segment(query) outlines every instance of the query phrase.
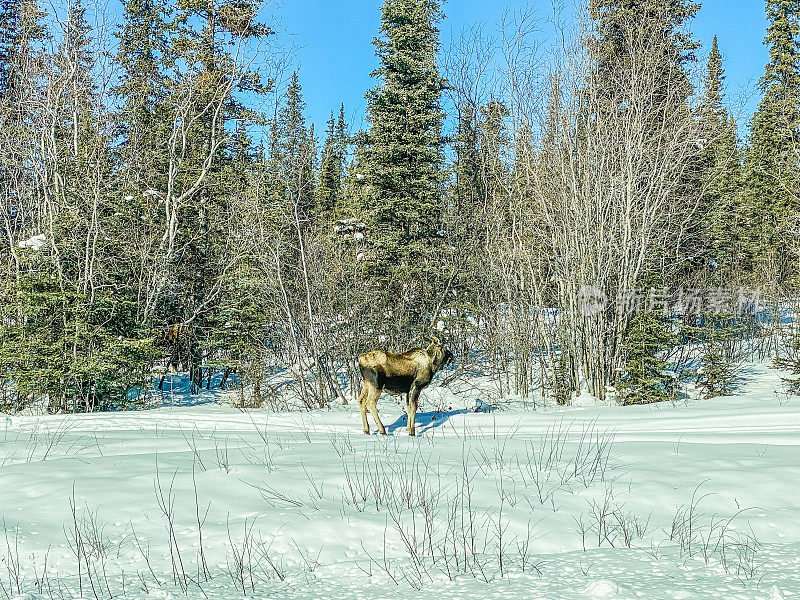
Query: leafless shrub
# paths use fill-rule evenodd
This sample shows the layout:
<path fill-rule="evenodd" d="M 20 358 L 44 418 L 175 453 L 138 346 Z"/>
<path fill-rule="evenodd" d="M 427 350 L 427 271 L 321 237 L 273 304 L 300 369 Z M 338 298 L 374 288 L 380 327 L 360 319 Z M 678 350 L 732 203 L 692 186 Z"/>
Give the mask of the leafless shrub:
<path fill-rule="evenodd" d="M 576 482 L 587 488 L 596 481 L 606 482 L 614 439 L 614 432 L 599 430 L 595 421 L 582 425 L 577 434 L 572 432 L 572 424 L 561 421 L 550 426 L 538 440 L 532 440 L 527 443 L 525 457 L 517 456 L 515 460 L 517 469 L 526 488 L 534 490 L 536 499 L 541 506 L 549 502 L 555 507 L 554 496 L 559 490 L 569 490 L 572 482 Z"/>
<path fill-rule="evenodd" d="M 261 559 L 265 561 L 271 570 L 270 572 L 276 576 L 280 581 L 284 581 L 286 578 L 286 573 L 282 558 L 275 561 L 270 554 L 270 544 L 265 544 L 262 539 L 256 546 L 256 551 Z M 267 573 L 267 577 L 269 578 L 269 573 Z"/>
<path fill-rule="evenodd" d="M 110 542 L 103 533 L 104 526 L 97 521 L 97 512 L 93 513 L 87 507 L 85 515 L 80 515 L 78 510 L 73 487 L 70 503 L 72 519 L 71 526 L 64 528 L 65 537 L 71 552 L 76 557 L 76 568 L 79 594 L 83 595 L 85 578 L 93 596 L 97 600 L 102 596 L 109 598 L 113 597 L 106 568 L 106 564 Z"/>
<path fill-rule="evenodd" d="M 216 461 L 219 468 L 226 473 L 230 473 L 230 459 L 228 449 L 228 439 L 226 436 L 221 446 L 215 436 L 215 451 Z"/>
<path fill-rule="evenodd" d="M 0 587 L 8 600 L 13 596 L 22 594 L 24 583 L 24 579 L 21 568 L 19 548 L 19 530 L 18 526 L 13 528 L 13 535 L 5 521 L 3 521 L 3 525 L 6 550 L 5 556 L 3 561 L 6 573 L 6 577 L 0 578 Z"/>
<path fill-rule="evenodd" d="M 77 423 L 73 420 L 66 417 L 59 420 L 55 427 L 50 427 L 48 423 L 37 422 L 31 432 L 26 449 L 27 457 L 26 462 L 31 462 L 35 460 L 44 461 L 56 453 L 68 454 L 82 448 L 82 441 L 80 437 L 70 441 L 68 436 L 75 428 Z"/>
<path fill-rule="evenodd" d="M 7 600 L 17 597 L 24 597 L 30 592 L 44 596 L 45 594 L 50 598 L 54 597 L 55 591 L 60 585 L 58 575 L 54 575 L 48 564 L 50 552 L 49 547 L 39 561 L 35 553 L 28 554 L 23 561 L 20 550 L 20 529 L 18 525 L 10 528 L 4 520 L 2 524 L 4 539 L 4 552 L 0 557 L 0 563 L 3 567 L 4 574 L 0 575 L 0 591 Z M 26 571 L 33 571 L 32 580 L 25 576 Z"/>
<path fill-rule="evenodd" d="M 244 596 L 248 596 L 248 590 L 252 595 L 256 592 L 254 571 L 259 563 L 254 563 L 254 556 L 257 556 L 255 539 L 253 533 L 253 528 L 256 518 L 251 521 L 244 519 L 242 535 L 235 539 L 231 531 L 230 520 L 226 522 L 228 540 L 231 553 L 228 557 L 227 566 L 227 572 L 231 579 L 242 592 Z"/>
<path fill-rule="evenodd" d="M 697 538 L 698 534 L 697 529 L 697 522 L 702 513 L 699 513 L 699 504 L 708 494 L 699 495 L 700 487 L 704 484 L 700 483 L 695 489 L 688 505 L 683 505 L 678 508 L 673 518 L 669 535 L 669 540 L 678 543 L 682 555 L 692 556 Z"/>
<path fill-rule="evenodd" d="M 288 493 L 275 489 L 267 485 L 256 485 L 251 483 L 250 485 L 259 491 L 262 497 L 271 507 L 288 506 L 300 507 L 305 506 L 305 503 L 293 497 Z"/>
<path fill-rule="evenodd" d="M 169 486 L 166 491 L 162 485 L 160 475 L 156 466 L 156 475 L 154 485 L 157 503 L 165 520 L 164 524 L 166 529 L 173 583 L 179 586 L 184 593 L 187 591 L 190 581 L 184 566 L 184 561 L 176 530 L 175 495 L 173 491 L 177 470 L 173 474 Z"/>
<path fill-rule="evenodd" d="M 726 573 L 732 574 L 743 581 L 753 578 L 759 566 L 757 559 L 761 544 L 751 529 L 743 531 L 733 526 L 734 521 L 747 511 L 742 509 L 729 517 L 724 518 L 713 514 L 706 523 L 705 516 L 699 509 L 700 502 L 711 494 L 698 495 L 700 485 L 695 490 L 689 504 L 679 507 L 673 520 L 669 540 L 678 542 L 681 555 L 689 558 L 700 554 L 707 565 L 716 560 Z"/>
<path fill-rule="evenodd" d="M 347 454 L 354 454 L 356 451 L 349 432 L 346 432 L 342 434 L 333 432 L 329 434 L 328 438 L 334 450 L 341 459 Z"/>

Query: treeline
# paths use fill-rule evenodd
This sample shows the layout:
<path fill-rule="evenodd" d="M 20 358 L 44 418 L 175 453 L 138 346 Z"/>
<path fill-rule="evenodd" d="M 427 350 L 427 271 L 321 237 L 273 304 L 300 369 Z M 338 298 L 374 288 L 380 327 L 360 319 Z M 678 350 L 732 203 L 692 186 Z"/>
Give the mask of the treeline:
<path fill-rule="evenodd" d="M 800 118 L 800 7 L 767 0 L 769 61 L 760 83 L 762 98 L 745 140 L 725 104 L 723 58 L 716 39 L 703 66 L 689 28 L 699 6 L 692 0 L 591 0 L 588 30 L 565 36 L 556 60 L 544 67 L 527 45 L 527 20 L 493 43 L 474 30 L 442 53 L 437 26 L 443 15 L 438 0 L 385 0 L 376 50 L 379 59 L 363 132 L 351 130 L 343 106 L 334 106 L 325 133 L 307 125 L 299 73 L 282 85 L 284 55 L 255 3 L 239 0 L 125 1 L 119 25 L 93 28 L 79 0 L 57 15 L 46 15 L 34 0 L 4 0 L 0 13 L 0 410 L 18 410 L 40 401 L 52 412 L 125 408 L 142 400 L 156 366 L 186 370 L 195 392 L 236 372 L 243 406 L 318 406 L 351 398 L 358 380 L 353 357 L 371 346 L 400 348 L 438 334 L 457 352 L 459 373 L 491 373 L 499 395 L 540 393 L 566 404 L 581 390 L 626 404 L 676 398 L 687 380 L 708 397 L 730 392 L 744 347 L 792 368 L 800 365 L 792 330 L 782 328 L 778 309 L 796 294 L 800 273 L 798 145 Z M 486 69 L 502 53 L 504 69 Z"/>

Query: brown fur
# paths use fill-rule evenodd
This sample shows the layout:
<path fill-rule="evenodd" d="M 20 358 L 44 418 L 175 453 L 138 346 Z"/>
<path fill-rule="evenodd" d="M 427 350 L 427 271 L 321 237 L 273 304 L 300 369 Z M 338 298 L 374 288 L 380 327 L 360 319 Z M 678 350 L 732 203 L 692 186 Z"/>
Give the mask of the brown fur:
<path fill-rule="evenodd" d="M 396 354 L 379 350 L 370 351 L 358 357 L 359 366 L 363 377 L 362 388 L 358 399 L 361 411 L 364 433 L 369 434 L 370 429 L 367 419 L 367 409 L 371 413 L 381 434 L 387 433 L 378 415 L 377 404 L 382 390 L 395 395 L 406 394 L 406 409 L 408 417 L 407 428 L 409 435 L 415 436 L 415 418 L 420 392 L 428 386 L 436 372 L 445 364 L 452 361 L 453 357 L 452 353 L 444 347 L 435 337 L 428 349 L 414 348 L 400 354 Z"/>

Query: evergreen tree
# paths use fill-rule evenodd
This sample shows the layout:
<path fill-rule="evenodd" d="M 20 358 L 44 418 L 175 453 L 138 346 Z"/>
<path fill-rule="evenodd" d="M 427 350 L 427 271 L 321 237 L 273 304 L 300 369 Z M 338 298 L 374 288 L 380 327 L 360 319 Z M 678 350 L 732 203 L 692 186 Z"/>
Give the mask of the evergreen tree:
<path fill-rule="evenodd" d="M 311 221 L 311 217 L 315 203 L 318 165 L 318 143 L 313 122 L 309 127 L 305 142 L 301 150 L 301 154 L 303 157 L 303 167 L 300 179 L 301 183 L 301 196 L 302 215 L 304 219 L 304 226 L 307 228 Z"/>
<path fill-rule="evenodd" d="M 279 169 L 281 184 L 283 188 L 281 195 L 290 211 L 297 209 L 298 216 L 303 226 L 307 226 L 311 211 L 314 205 L 314 192 L 315 188 L 314 173 L 316 151 L 313 130 L 309 131 L 306 126 L 304 113 L 305 107 L 297 71 L 292 74 L 286 93 L 285 102 L 279 111 L 275 128 L 276 140 L 274 159 Z"/>
<path fill-rule="evenodd" d="M 689 343 L 695 346 L 699 352 L 700 364 L 693 373 L 697 390 L 701 392 L 706 399 L 729 394 L 733 391 L 738 373 L 738 366 L 743 359 L 740 342 L 746 335 L 746 325 L 740 316 L 734 315 L 711 314 L 709 315 L 691 315 L 690 324 L 682 329 Z"/>
<path fill-rule="evenodd" d="M 0 97 L 6 102 L 18 101 L 21 97 L 24 87 L 31 84 L 27 77 L 31 74 L 28 68 L 30 61 L 36 60 L 35 43 L 45 38 L 47 34 L 42 22 L 45 15 L 39 8 L 35 0 L 0 0 Z"/>
<path fill-rule="evenodd" d="M 451 266 L 453 274 L 449 286 L 452 296 L 448 303 L 449 312 L 448 327 L 453 325 L 453 317 L 458 315 L 466 320 L 477 311 L 489 285 L 487 280 L 482 250 L 486 248 L 488 225 L 494 221 L 490 216 L 487 200 L 481 149 L 481 124 L 471 101 L 467 100 L 459 107 L 456 134 L 453 146 L 455 162 L 452 168 L 454 176 L 448 190 L 448 237 L 457 241 L 458 251 Z"/>
<path fill-rule="evenodd" d="M 38 207 L 34 195 L 37 188 L 35 175 L 31 171 L 28 159 L 36 154 L 34 147 L 41 134 L 41 130 L 36 124 L 36 109 L 41 106 L 36 97 L 40 90 L 41 76 L 47 72 L 47 61 L 42 44 L 49 37 L 42 22 L 46 15 L 40 10 L 35 0 L 0 0 L 0 128 L 4 133 L 0 147 L 0 231 L 8 237 L 7 242 L 13 247 L 14 242 L 10 235 L 22 227 L 25 222 L 33 222 L 38 216 Z"/>
<path fill-rule="evenodd" d="M 456 214 L 466 214 L 479 206 L 483 205 L 484 195 L 481 190 L 480 161 L 478 146 L 478 134 L 474 112 L 471 106 L 466 106 L 460 109 L 455 144 L 455 186 Z"/>
<path fill-rule="evenodd" d="M 47 396 L 49 412 L 68 412 L 121 409 L 136 403 L 127 393 L 133 387 L 147 385 L 153 358 L 152 349 L 147 341 L 131 336 L 136 310 L 135 296 L 124 298 L 115 297 L 106 290 L 101 290 L 91 299 L 75 287 L 57 279 L 55 257 L 28 257 L 42 270 L 25 273 L 15 287 L 20 318 L 6 327 L 0 326 L 0 369 L 15 381 L 23 406 L 27 400 Z"/>
<path fill-rule="evenodd" d="M 126 0 L 123 4 L 123 23 L 116 34 L 119 39 L 119 50 L 115 59 L 121 70 L 120 82 L 112 91 L 113 95 L 122 100 L 122 105 L 116 116 L 118 133 L 122 139 L 120 158 L 125 174 L 124 180 L 132 186 L 124 194 L 137 197 L 143 189 L 163 189 L 163 181 L 167 172 L 164 140 L 168 139 L 171 122 L 168 103 L 167 74 L 171 59 L 170 32 L 173 28 L 167 21 L 167 10 L 163 4 L 149 0 Z"/>
<path fill-rule="evenodd" d="M 723 59 L 719 48 L 716 34 L 713 39 L 707 62 L 707 68 L 703 80 L 703 95 L 700 102 L 699 112 L 705 128 L 707 132 L 714 124 L 718 124 L 727 119 L 727 112 L 723 106 L 724 86 L 724 77 Z"/>
<path fill-rule="evenodd" d="M 770 60 L 759 83 L 763 96 L 751 122 L 749 146 L 745 156 L 746 205 L 747 229 L 750 233 L 745 243 L 752 256 L 751 272 L 755 278 L 769 280 L 780 285 L 798 283 L 798 253 L 789 231 L 790 224 L 800 211 L 798 196 L 800 189 L 797 160 L 798 129 L 800 122 L 800 4 L 790 0 L 766 0 L 766 10 L 769 23 L 765 43 L 769 46 Z"/>
<path fill-rule="evenodd" d="M 223 299 L 221 289 L 228 259 L 227 230 L 232 198 L 224 192 L 230 187 L 228 165 L 232 140 L 228 127 L 232 120 L 252 119 L 252 114 L 243 108 L 237 97 L 243 93 L 263 93 L 266 89 L 256 72 L 241 68 L 236 52 L 239 44 L 256 41 L 272 33 L 267 27 L 256 22 L 257 6 L 254 2 L 240 1 L 189 0 L 180 3 L 176 23 L 175 53 L 171 58 L 175 73 L 168 84 L 170 94 L 179 105 L 175 109 L 188 112 L 179 116 L 184 144 L 180 155 L 171 158 L 176 171 L 172 185 L 181 192 L 193 191 L 175 210 L 179 212 L 173 250 L 166 258 L 170 281 L 160 302 L 160 310 L 155 320 L 167 325 L 175 323 L 186 323 L 186 357 L 194 389 L 201 387 L 204 353 L 208 354 L 209 334 L 214 315 Z"/>
<path fill-rule="evenodd" d="M 67 150 L 73 169 L 81 170 L 75 162 L 92 155 L 92 149 L 82 149 L 81 142 L 91 144 L 97 141 L 97 123 L 92 114 L 97 98 L 97 91 L 93 77 L 95 61 L 90 49 L 91 28 L 86 20 L 86 9 L 80 0 L 74 0 L 68 10 L 63 39 L 54 63 L 55 67 L 61 76 L 63 88 L 63 104 L 61 109 L 64 113 L 64 129 L 61 133 L 65 138 Z M 76 183 L 68 180 L 67 184 Z"/>
<path fill-rule="evenodd" d="M 591 0 L 589 9 L 590 15 L 596 22 L 596 31 L 589 44 L 595 64 L 595 74 L 601 81 L 614 82 L 620 67 L 634 58 L 628 55 L 633 23 L 643 39 L 652 39 L 664 38 L 658 49 L 663 52 L 662 63 L 663 72 L 658 80 L 663 88 L 652 95 L 657 100 L 676 95 L 666 88 L 681 88 L 684 100 L 691 95 L 692 90 L 686 69 L 695 59 L 694 52 L 699 46 L 683 28 L 686 22 L 692 19 L 701 6 L 693 0 Z"/>
<path fill-rule="evenodd" d="M 541 152 L 539 162 L 540 166 L 547 168 L 554 153 L 558 152 L 558 147 L 556 138 L 559 134 L 559 121 L 562 115 L 562 92 L 559 74 L 555 74 L 551 77 L 548 102 L 546 109 L 546 116 L 542 135 Z"/>
<path fill-rule="evenodd" d="M 50 411 L 92 410 L 125 407 L 129 402 L 127 391 L 133 386 L 144 385 L 152 359 L 147 342 L 139 339 L 136 318 L 136 290 L 126 278 L 124 259 L 120 255 L 119 229 L 114 229 L 113 202 L 108 202 L 104 193 L 113 171 L 108 149 L 107 121 L 99 108 L 99 93 L 93 77 L 96 57 L 91 51 L 93 33 L 85 17 L 86 9 L 79 0 L 71 4 L 61 25 L 63 35 L 56 54 L 52 57 L 50 87 L 52 102 L 43 107 L 53 124 L 52 144 L 40 156 L 54 183 L 49 183 L 48 242 L 44 248 L 22 255 L 26 272 L 15 284 L 15 298 L 20 318 L 0 335 L 5 338 L 0 356 L 1 370 L 10 372 L 23 395 L 48 396 Z M 35 356 L 35 360 L 19 360 L 25 355 Z"/>
<path fill-rule="evenodd" d="M 121 70 L 118 84 L 109 91 L 119 107 L 113 114 L 114 136 L 118 141 L 114 148 L 115 168 L 118 174 L 111 198 L 117 203 L 111 216 L 122 230 L 138 231 L 138 243 L 149 245 L 147 253 L 161 271 L 167 262 L 156 250 L 163 235 L 162 219 L 163 206 L 152 192 L 168 190 L 169 156 L 168 141 L 172 132 L 175 100 L 174 83 L 169 77 L 174 56 L 171 46 L 175 26 L 167 21 L 168 13 L 165 5 L 151 0 L 124 0 L 122 22 L 115 33 L 119 43 L 115 61 Z M 134 270 L 128 276 L 129 282 L 138 288 L 138 293 L 145 295 L 152 281 L 147 269 Z M 127 264 L 134 265 L 140 261 L 138 246 L 121 246 L 120 253 L 128 258 Z M 140 307 L 140 321 L 151 320 L 144 307 Z M 155 214 L 156 218 L 142 220 L 142 215 Z M 163 319 L 173 324 L 177 319 Z"/>
<path fill-rule="evenodd" d="M 703 185 L 704 193 L 699 207 L 698 256 L 722 277 L 729 278 L 736 272 L 743 259 L 739 243 L 742 227 L 740 220 L 739 193 L 741 185 L 741 167 L 737 133 L 735 123 L 724 106 L 724 71 L 716 35 L 708 58 L 707 71 L 703 80 L 703 94 L 698 109 L 701 150 L 698 163 L 700 174 L 699 185 Z"/>
<path fill-rule="evenodd" d="M 317 197 L 316 205 L 318 215 L 331 217 L 336 214 L 341 203 L 347 141 L 346 136 L 346 127 L 344 113 L 344 105 L 341 104 L 338 120 L 334 120 L 333 112 L 327 123 L 326 138 L 322 152 L 322 158 L 318 184 L 316 193 Z"/>
<path fill-rule="evenodd" d="M 664 351 L 675 344 L 676 340 L 671 330 L 671 320 L 661 312 L 650 310 L 641 310 L 633 315 L 628 324 L 624 337 L 626 347 L 625 366 L 620 376 L 619 386 L 623 404 L 635 404 L 648 403 L 674 399 L 677 393 Z"/>
<path fill-rule="evenodd" d="M 360 154 L 366 207 L 372 229 L 369 235 L 374 254 L 369 259 L 370 276 L 385 284 L 391 281 L 397 287 L 412 279 L 426 279 L 426 274 L 420 271 L 424 255 L 438 244 L 443 207 L 442 172 L 444 139 L 441 132 L 443 117 L 440 101 L 443 82 L 436 65 L 436 55 L 439 45 L 439 32 L 436 25 L 442 16 L 438 0 L 385 0 L 381 17 L 381 36 L 373 41 L 380 66 L 371 75 L 380 78 L 380 84 L 367 94 L 369 129 L 363 138 Z"/>
<path fill-rule="evenodd" d="M 231 183 L 237 184 L 237 190 L 242 191 L 247 187 L 248 183 L 247 179 L 253 168 L 257 159 L 255 148 L 253 146 L 253 141 L 247 130 L 247 122 L 243 119 L 238 119 L 235 128 L 232 138 L 230 152 L 228 158 L 229 168 L 232 174 Z"/>
<path fill-rule="evenodd" d="M 506 164 L 505 155 L 509 150 L 508 146 L 510 140 L 505 122 L 510 110 L 501 102 L 493 99 L 480 109 L 482 119 L 479 125 L 479 146 L 482 175 L 481 179 L 482 195 L 487 202 L 494 203 L 502 203 L 503 191 L 508 184 L 509 171 Z"/>
<path fill-rule="evenodd" d="M 16 62 L 15 57 L 20 24 L 20 0 L 1 0 L 0 5 L 0 92 L 5 98 L 13 88 L 13 80 L 14 66 Z"/>

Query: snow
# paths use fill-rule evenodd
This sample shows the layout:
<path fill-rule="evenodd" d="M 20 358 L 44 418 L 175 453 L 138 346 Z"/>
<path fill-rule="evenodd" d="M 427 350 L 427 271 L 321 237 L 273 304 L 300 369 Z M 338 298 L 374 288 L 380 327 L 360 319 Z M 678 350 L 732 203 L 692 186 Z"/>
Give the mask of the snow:
<path fill-rule="evenodd" d="M 584 590 L 585 597 L 594 598 L 601 598 L 617 596 L 621 593 L 619 586 L 613 581 L 605 579 L 598 579 L 588 584 Z"/>
<path fill-rule="evenodd" d="M 80 415 L 19 415 L 0 422 L 0 600 L 58 598 L 324 598 L 549 599 L 779 599 L 800 597 L 800 398 L 780 394 L 779 372 L 754 364 L 749 382 L 732 397 L 627 407 L 597 406 L 558 407 L 520 401 L 494 402 L 490 412 L 472 412 L 487 396 L 478 388 L 464 395 L 434 384 L 423 392 L 416 439 L 405 435 L 402 409 L 387 396 L 378 405 L 390 436 L 363 435 L 357 405 L 313 412 L 239 411 L 226 403 L 237 393 L 214 391 L 207 397 L 180 400 L 183 388 L 169 392 L 174 404 L 146 411 Z"/>
<path fill-rule="evenodd" d="M 36 251 L 40 250 L 44 246 L 46 242 L 46 234 L 38 234 L 26 240 L 23 240 L 18 243 L 18 247 L 23 248 L 30 248 Z"/>
<path fill-rule="evenodd" d="M 784 600 L 785 597 L 781 589 L 776 585 L 770 586 L 769 595 L 769 600 Z"/>

